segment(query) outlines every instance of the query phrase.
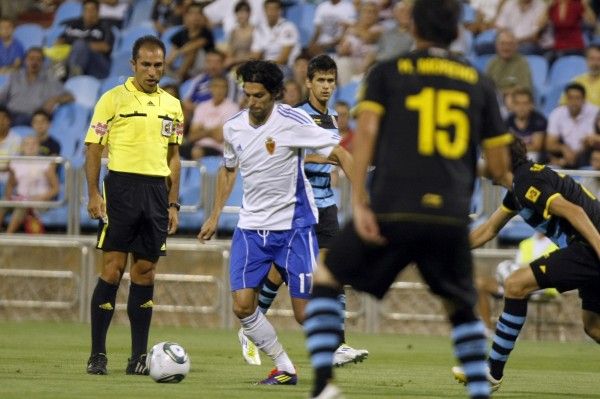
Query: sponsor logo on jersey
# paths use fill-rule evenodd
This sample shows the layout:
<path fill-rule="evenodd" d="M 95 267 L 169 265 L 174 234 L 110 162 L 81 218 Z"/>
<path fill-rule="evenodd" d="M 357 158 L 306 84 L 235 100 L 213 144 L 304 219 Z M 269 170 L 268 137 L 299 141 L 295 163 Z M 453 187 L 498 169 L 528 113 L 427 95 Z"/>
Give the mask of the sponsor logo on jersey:
<path fill-rule="evenodd" d="M 107 132 L 108 134 L 108 125 L 107 123 L 97 122 L 97 123 L 91 126 L 94 130 L 96 134 L 100 136 L 104 136 Z"/>
<path fill-rule="evenodd" d="M 541 194 L 541 192 L 533 186 L 530 186 L 525 195 L 525 198 L 531 202 L 534 203 L 536 203 L 538 199 Z"/>

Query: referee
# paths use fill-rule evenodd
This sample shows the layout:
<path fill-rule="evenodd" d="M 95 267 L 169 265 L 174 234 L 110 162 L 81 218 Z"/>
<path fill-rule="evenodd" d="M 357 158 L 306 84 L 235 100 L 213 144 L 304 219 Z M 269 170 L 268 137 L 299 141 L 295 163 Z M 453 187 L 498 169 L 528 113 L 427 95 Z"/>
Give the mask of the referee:
<path fill-rule="evenodd" d="M 133 47 L 131 63 L 134 75 L 123 84 L 108 91 L 98 100 L 86 139 L 86 173 L 89 195 L 88 208 L 89 216 L 100 220 L 97 247 L 104 251 L 102 270 L 91 299 L 91 319 L 92 341 L 91 355 L 87 364 L 87 374 L 107 374 L 106 335 L 114 312 L 116 293 L 127 263 L 129 252 L 133 258 L 130 274 L 131 278 L 127 310 L 131 325 L 132 355 L 127 364 L 126 374 L 149 374 L 145 362 L 149 329 L 152 315 L 155 266 L 160 256 L 165 256 L 167 234 L 173 234 L 178 226 L 180 161 L 178 149 L 182 139 L 183 125 L 183 113 L 178 100 L 157 86 L 165 66 L 165 45 L 155 36 L 144 36 L 136 41 Z M 108 145 L 108 174 L 104 180 L 101 194 L 99 186 L 102 151 Z"/>

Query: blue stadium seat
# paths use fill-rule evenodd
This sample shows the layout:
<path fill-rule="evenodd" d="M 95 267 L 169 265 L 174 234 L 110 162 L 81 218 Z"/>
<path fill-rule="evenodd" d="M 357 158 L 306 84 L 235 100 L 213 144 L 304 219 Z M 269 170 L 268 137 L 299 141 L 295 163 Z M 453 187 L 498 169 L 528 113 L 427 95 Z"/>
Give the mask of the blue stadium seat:
<path fill-rule="evenodd" d="M 348 103 L 352 108 L 356 103 L 358 98 L 356 98 L 360 82 L 356 81 L 352 81 L 338 88 L 337 93 L 336 100 L 340 101 L 344 101 Z"/>
<path fill-rule="evenodd" d="M 563 56 L 565 57 L 558 58 L 552 65 L 549 72 L 548 81 L 552 86 L 556 86 L 560 84 L 565 84 L 571 81 L 574 77 L 587 71 L 587 66 L 585 58 L 582 56 Z"/>
<path fill-rule="evenodd" d="M 484 55 L 478 55 L 474 56 L 471 60 L 472 61 L 472 65 L 479 71 L 483 73 L 491 60 L 495 55 L 496 54 L 486 54 Z"/>
<path fill-rule="evenodd" d="M 25 137 L 34 134 L 35 132 L 31 126 L 25 125 L 18 125 L 10 128 L 10 130 L 22 137 Z"/>
<path fill-rule="evenodd" d="M 8 81 L 9 75 L 10 74 L 0 74 L 0 87 L 1 87 Z"/>
<path fill-rule="evenodd" d="M 200 171 L 198 168 L 183 168 L 181 173 L 180 192 L 179 202 L 183 205 L 198 205 L 201 200 L 202 181 Z M 182 230 L 193 230 L 198 232 L 204 220 L 204 210 L 202 209 L 195 212 L 180 212 L 179 225 Z"/>
<path fill-rule="evenodd" d="M 113 52 L 111 58 L 111 66 L 109 74 L 109 77 L 127 77 L 133 75 L 131 64 L 130 62 L 131 58 L 131 52 L 129 49 L 128 51 L 116 52 L 118 53 Z"/>
<path fill-rule="evenodd" d="M 124 76 L 115 76 L 111 75 L 103 80 L 100 87 L 99 92 L 100 96 L 109 90 L 115 87 L 124 83 L 126 79 Z"/>
<path fill-rule="evenodd" d="M 526 58 L 530 68 L 535 96 L 537 100 L 536 102 L 540 105 L 540 100 L 543 94 L 549 68 L 547 59 L 545 57 L 537 55 L 527 55 Z"/>
<path fill-rule="evenodd" d="M 121 31 L 121 38 L 117 46 L 113 46 L 113 53 L 131 52 L 134 42 L 139 38 L 146 35 L 153 35 L 158 37 L 158 34 L 154 28 L 150 26 L 146 25 L 142 25 L 138 26 L 132 26 L 129 28 Z"/>
<path fill-rule="evenodd" d="M 151 20 L 151 15 L 153 7 L 154 0 L 136 0 L 133 5 L 128 23 L 126 25 L 127 27 L 131 27 L 140 25 L 146 23 Z"/>
<path fill-rule="evenodd" d="M 48 28 L 47 28 L 44 33 L 44 45 L 45 47 L 49 47 L 53 45 L 56 41 L 62 34 L 64 31 L 64 27 L 62 26 L 52 26 Z"/>
<path fill-rule="evenodd" d="M 547 118 L 552 110 L 558 106 L 561 97 L 565 87 L 566 83 L 561 84 L 553 85 L 548 88 L 544 96 L 543 107 L 543 112 Z"/>
<path fill-rule="evenodd" d="M 177 32 L 183 28 L 183 25 L 175 25 L 177 26 L 172 26 L 168 28 L 162 33 L 161 37 L 160 37 L 164 44 L 165 44 L 166 50 L 166 52 L 167 56 L 170 52 L 172 45 L 171 41 L 170 40 Z"/>
<path fill-rule="evenodd" d="M 496 30 L 492 29 L 481 32 L 474 39 L 474 48 L 478 48 L 478 47 L 487 45 L 495 43 L 496 37 Z"/>
<path fill-rule="evenodd" d="M 179 87 L 179 91 L 180 99 L 183 99 L 191 88 L 194 78 L 190 78 L 182 83 Z"/>
<path fill-rule="evenodd" d="M 243 190 L 243 181 L 241 176 L 238 172 L 234 186 L 232 191 L 226 203 L 226 206 L 242 206 Z M 234 231 L 236 227 L 239 220 L 239 213 L 222 213 L 218 225 L 218 230 L 230 232 Z"/>
<path fill-rule="evenodd" d="M 57 139 L 61 145 L 61 156 L 73 160 L 80 151 L 83 144 L 83 140 L 87 131 L 91 111 L 90 109 L 76 103 L 62 104 L 54 113 L 52 122 L 49 131 L 51 136 Z"/>
<path fill-rule="evenodd" d="M 60 4 L 55 14 L 52 26 L 55 27 L 68 20 L 80 17 L 82 13 L 82 6 L 81 2 L 69 0 Z"/>
<path fill-rule="evenodd" d="M 512 219 L 502 228 L 498 234 L 498 239 L 501 241 L 511 243 L 517 243 L 523 240 L 532 236 L 536 231 L 524 221 L 520 216 L 517 216 Z"/>
<path fill-rule="evenodd" d="M 87 108 L 92 109 L 96 104 L 100 87 L 100 81 L 94 77 L 85 75 L 71 77 L 65 82 L 64 87 L 72 93 L 75 98 L 75 102 Z"/>
<path fill-rule="evenodd" d="M 223 43 L 225 40 L 225 33 L 223 27 L 220 25 L 218 25 L 214 27 L 213 26 L 212 31 L 213 37 L 215 44 Z"/>
<path fill-rule="evenodd" d="M 28 23 L 17 26 L 14 31 L 14 36 L 23 46 L 25 50 L 26 50 L 32 47 L 39 47 L 43 46 L 44 42 L 45 34 L 45 30 L 40 25 L 33 23 Z"/>
<path fill-rule="evenodd" d="M 476 11 L 473 6 L 465 2 L 463 2 L 462 9 L 462 21 L 460 21 L 464 24 L 467 24 L 475 22 L 476 18 Z"/>
<path fill-rule="evenodd" d="M 308 44 L 314 31 L 314 16 L 316 8 L 316 4 L 301 2 L 286 8 L 285 13 L 285 18 L 294 23 L 298 29 L 300 36 L 300 42 L 303 47 Z"/>

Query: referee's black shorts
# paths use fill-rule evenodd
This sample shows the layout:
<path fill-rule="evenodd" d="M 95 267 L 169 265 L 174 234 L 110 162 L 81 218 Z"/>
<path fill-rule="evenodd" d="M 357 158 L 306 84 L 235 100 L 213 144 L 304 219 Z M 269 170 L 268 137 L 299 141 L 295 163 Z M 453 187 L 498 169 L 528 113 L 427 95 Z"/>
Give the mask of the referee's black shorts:
<path fill-rule="evenodd" d="M 556 288 L 559 292 L 563 292 L 575 289 L 579 289 L 579 295 L 582 300 L 582 309 L 600 314 L 600 261 L 594 250 L 586 242 L 574 241 L 566 247 L 555 251 L 532 262 L 530 266 L 538 284 L 542 288 Z"/>
<path fill-rule="evenodd" d="M 107 251 L 115 251 L 132 253 L 141 258 L 153 261 L 166 254 L 166 242 L 168 226 L 168 196 L 165 178 L 110 171 L 104 180 L 104 197 L 106 204 L 108 223 L 100 222 L 99 226 L 97 248 Z"/>
<path fill-rule="evenodd" d="M 330 247 L 332 239 L 340 232 L 340 228 L 338 220 L 338 209 L 336 205 L 322 208 L 318 208 L 319 216 L 319 221 L 315 228 L 317 239 L 319 249 L 327 249 Z"/>
<path fill-rule="evenodd" d="M 468 238 L 468 230 L 466 226 L 437 224 L 430 224 L 419 222 L 379 222 L 380 231 L 387 241 L 387 245 L 375 246 L 363 242 L 355 231 L 353 223 L 349 222 L 334 239 L 324 262 L 340 284 L 348 284 L 357 289 L 371 294 L 381 299 L 395 281 L 398 274 L 410 263 L 416 263 L 424 280 L 429 286 L 432 292 L 451 302 L 458 308 L 472 308 L 476 302 L 476 292 L 473 285 L 472 261 Z"/>

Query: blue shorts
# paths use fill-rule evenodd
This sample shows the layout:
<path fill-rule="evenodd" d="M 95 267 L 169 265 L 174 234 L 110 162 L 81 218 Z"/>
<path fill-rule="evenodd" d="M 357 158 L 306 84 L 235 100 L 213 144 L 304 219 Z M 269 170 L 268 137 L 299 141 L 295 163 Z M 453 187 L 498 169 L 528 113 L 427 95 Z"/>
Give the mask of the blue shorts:
<path fill-rule="evenodd" d="M 318 247 L 313 226 L 281 231 L 251 230 L 236 228 L 232 239 L 230 269 L 230 282 L 232 291 L 248 288 L 256 288 L 261 286 L 273 263 L 277 266 L 288 287 L 291 297 L 309 299 L 312 288 L 313 271 L 316 266 L 316 260 L 318 256 Z"/>

